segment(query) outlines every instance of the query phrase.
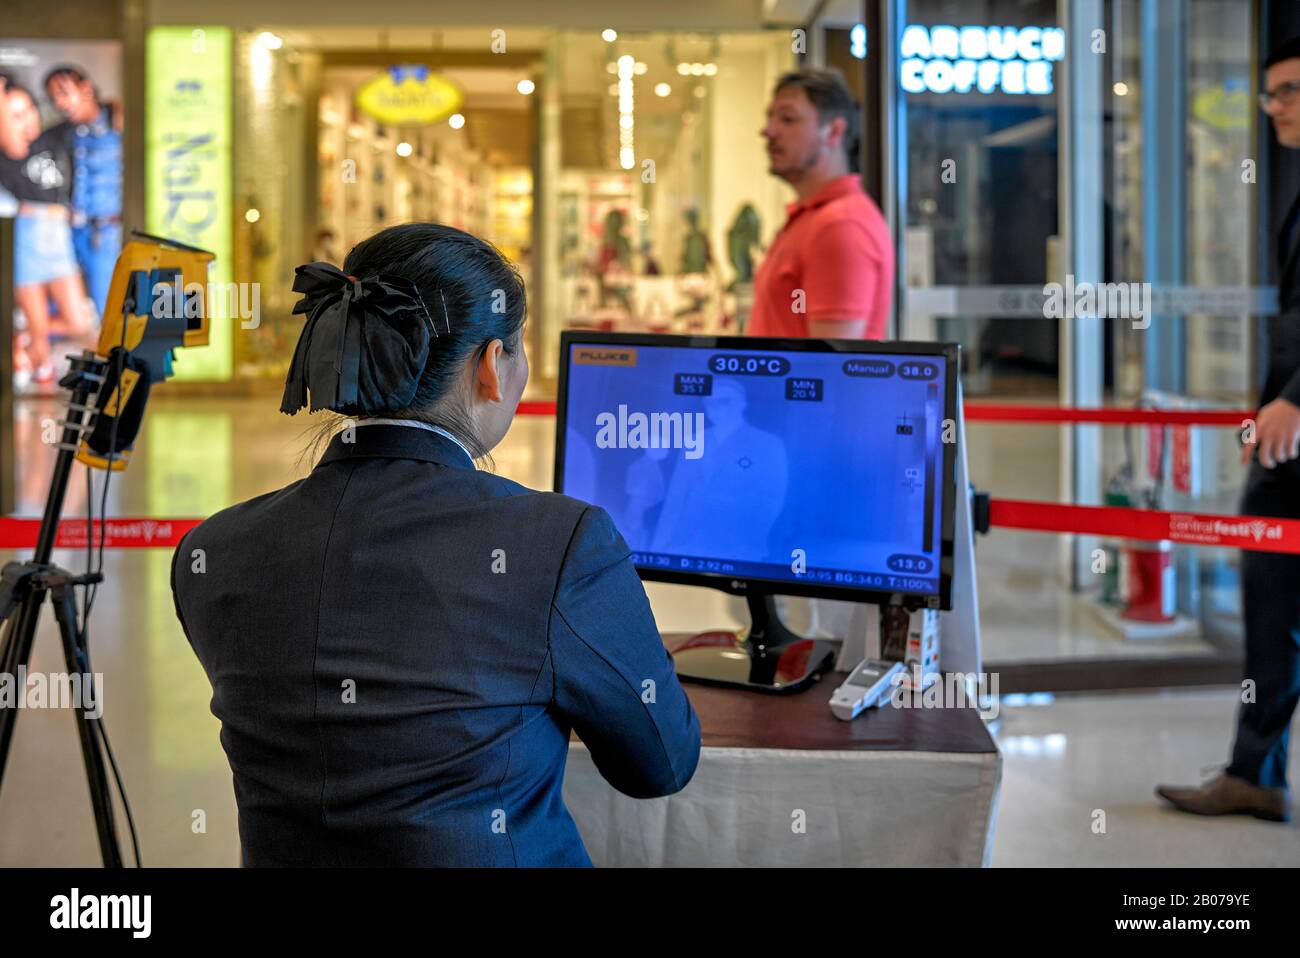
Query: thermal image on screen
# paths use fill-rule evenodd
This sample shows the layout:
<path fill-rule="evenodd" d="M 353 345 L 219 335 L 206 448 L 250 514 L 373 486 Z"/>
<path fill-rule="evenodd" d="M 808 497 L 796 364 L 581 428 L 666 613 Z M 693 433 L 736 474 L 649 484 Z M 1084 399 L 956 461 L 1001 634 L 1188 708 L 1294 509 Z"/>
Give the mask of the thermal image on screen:
<path fill-rule="evenodd" d="M 571 343 L 561 492 L 602 506 L 610 513 L 641 568 L 938 595 L 941 540 L 945 362 L 935 355 L 871 354 Z"/>

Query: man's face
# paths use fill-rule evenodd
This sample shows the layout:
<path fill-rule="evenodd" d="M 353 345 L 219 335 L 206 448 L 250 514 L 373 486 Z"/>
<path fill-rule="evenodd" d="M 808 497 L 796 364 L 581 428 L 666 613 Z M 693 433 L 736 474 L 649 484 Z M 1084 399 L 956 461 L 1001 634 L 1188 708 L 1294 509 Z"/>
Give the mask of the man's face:
<path fill-rule="evenodd" d="M 777 91 L 768 109 L 765 125 L 760 133 L 766 141 L 771 174 L 789 180 L 814 167 L 828 149 L 841 149 L 845 121 L 837 116 L 822 126 L 814 105 L 800 86 L 786 86 Z"/>
<path fill-rule="evenodd" d="M 707 421 L 715 427 L 730 428 L 743 424 L 746 399 L 743 389 L 728 383 L 720 385 L 711 396 L 704 401 L 704 409 Z"/>
<path fill-rule="evenodd" d="M 1293 82 L 1300 84 L 1300 57 L 1280 61 L 1266 71 L 1265 92 L 1282 94 L 1270 99 L 1265 111 L 1272 120 L 1279 142 L 1288 148 L 1300 148 L 1300 90 L 1289 91 L 1284 87 Z"/>
<path fill-rule="evenodd" d="M 28 155 L 31 145 L 40 134 L 39 115 L 30 97 L 22 91 L 10 90 L 0 95 L 0 151 L 12 159 L 23 159 Z"/>
<path fill-rule="evenodd" d="M 50 79 L 48 90 L 51 101 L 60 112 L 71 121 L 84 122 L 93 118 L 96 107 L 93 88 L 88 80 L 78 81 L 69 74 L 60 74 Z"/>

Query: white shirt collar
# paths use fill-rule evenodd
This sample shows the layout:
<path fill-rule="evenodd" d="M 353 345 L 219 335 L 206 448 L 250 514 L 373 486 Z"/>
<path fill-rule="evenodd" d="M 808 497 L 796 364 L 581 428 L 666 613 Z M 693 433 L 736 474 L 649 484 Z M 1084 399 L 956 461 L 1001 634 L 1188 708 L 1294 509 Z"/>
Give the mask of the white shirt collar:
<path fill-rule="evenodd" d="M 451 440 L 464 451 L 467 457 L 473 462 L 474 457 L 459 439 L 442 427 L 416 420 L 375 417 L 354 420 L 356 426 L 376 425 L 378 424 L 403 426 L 419 428 L 434 432 Z"/>

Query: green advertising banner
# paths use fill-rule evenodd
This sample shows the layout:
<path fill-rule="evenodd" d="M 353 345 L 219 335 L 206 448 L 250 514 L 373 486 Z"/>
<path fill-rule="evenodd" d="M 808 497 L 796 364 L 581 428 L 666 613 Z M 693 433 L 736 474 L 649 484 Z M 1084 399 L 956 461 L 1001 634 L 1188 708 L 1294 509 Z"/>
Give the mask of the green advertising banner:
<path fill-rule="evenodd" d="M 146 231 L 211 251 L 217 256 L 210 269 L 209 280 L 219 290 L 232 282 L 232 158 L 231 143 L 232 31 L 224 27 L 167 26 L 151 28 L 146 40 Z M 176 381 L 228 381 L 233 373 L 233 327 L 226 296 L 207 295 L 210 310 L 210 345 L 176 351 L 175 368 Z"/>

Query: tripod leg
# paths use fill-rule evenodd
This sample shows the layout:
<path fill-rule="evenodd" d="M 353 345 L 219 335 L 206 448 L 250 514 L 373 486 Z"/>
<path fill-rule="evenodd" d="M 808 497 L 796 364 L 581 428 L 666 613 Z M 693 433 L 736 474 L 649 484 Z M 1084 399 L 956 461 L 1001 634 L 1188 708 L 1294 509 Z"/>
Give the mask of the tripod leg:
<path fill-rule="evenodd" d="M 86 717 L 84 702 L 76 702 L 74 708 L 104 867 L 123 867 L 117 834 L 111 793 L 103 754 L 96 736 L 99 718 Z M 102 689 L 96 688 L 77 624 L 77 613 L 73 591 L 68 585 L 57 585 L 50 591 L 60 629 L 68 675 L 81 674 L 82 689 L 90 682 L 94 705 L 102 710 Z"/>
<path fill-rule="evenodd" d="M 0 644 L 0 672 L 10 676 L 17 695 L 25 695 L 25 689 L 19 686 L 19 669 L 26 667 L 29 663 L 41 606 L 45 596 L 45 590 L 34 586 L 4 625 L 3 640 Z M 4 772 L 15 725 L 19 710 L 15 701 L 13 708 L 0 708 L 0 784 L 2 784 Z"/>

